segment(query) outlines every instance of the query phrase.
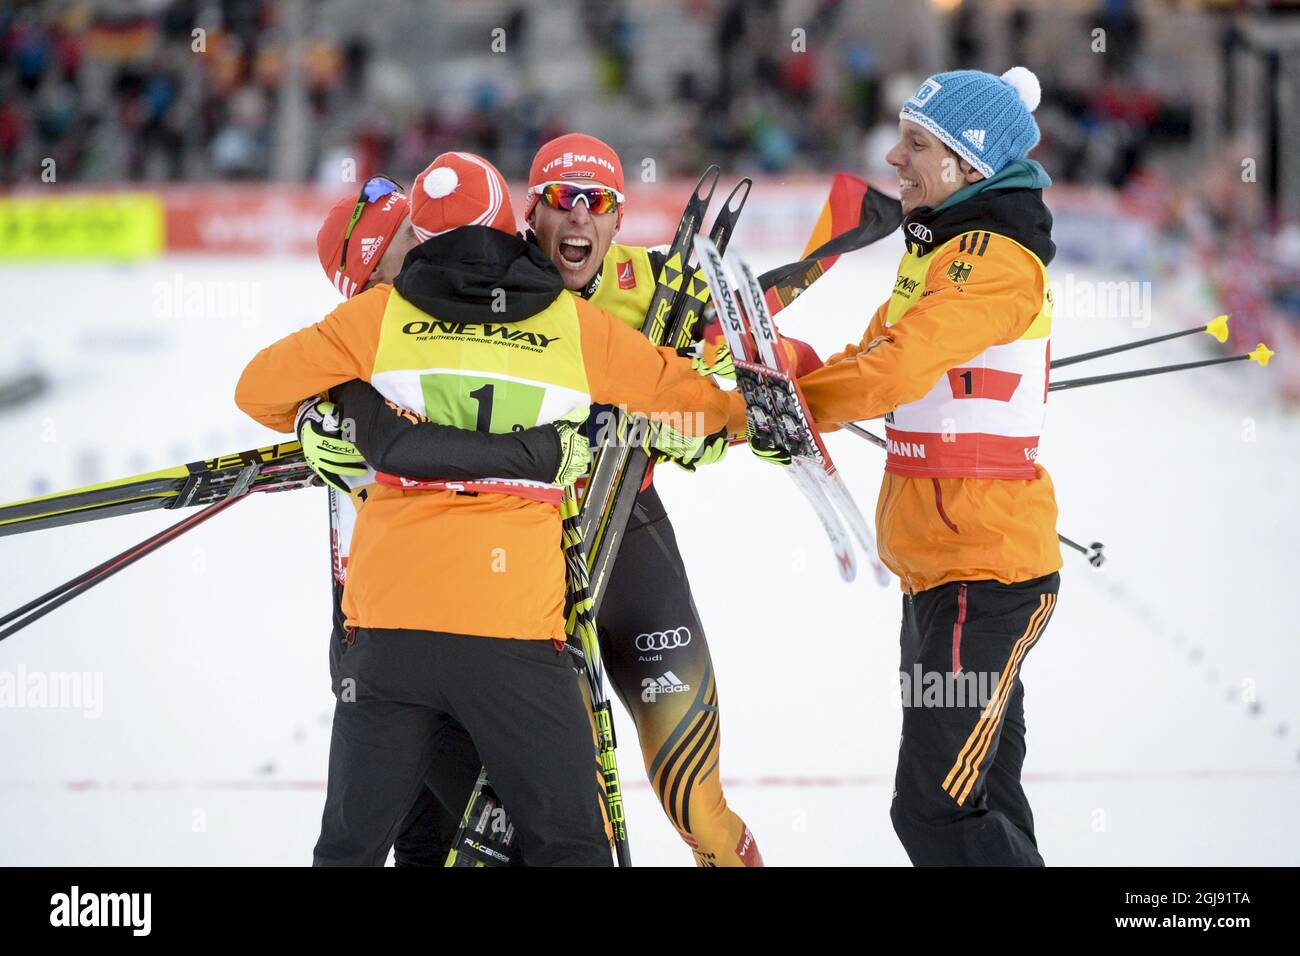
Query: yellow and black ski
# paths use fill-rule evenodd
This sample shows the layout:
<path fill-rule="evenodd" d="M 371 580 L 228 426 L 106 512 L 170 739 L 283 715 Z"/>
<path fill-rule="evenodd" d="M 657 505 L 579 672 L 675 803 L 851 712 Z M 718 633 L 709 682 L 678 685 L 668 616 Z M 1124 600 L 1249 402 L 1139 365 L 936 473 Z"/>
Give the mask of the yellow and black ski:
<path fill-rule="evenodd" d="M 593 616 L 597 617 L 632 510 L 651 460 L 641 446 L 619 440 L 617 428 L 607 428 L 593 457 L 592 471 L 583 497 L 580 524 L 587 555 Z M 699 181 L 678 226 L 647 313 L 642 332 L 656 345 L 690 345 L 696 338 L 709 294 L 703 275 L 688 265 L 693 243 L 709 207 L 720 170 L 711 165 Z M 723 249 L 732 235 L 752 184 L 745 178 L 730 193 L 715 219 L 709 236 Z"/>
<path fill-rule="evenodd" d="M 210 458 L 166 469 L 118 479 L 0 506 L 0 537 L 144 511 L 205 505 L 253 492 L 290 490 L 319 483 L 306 462 L 296 441 Z"/>

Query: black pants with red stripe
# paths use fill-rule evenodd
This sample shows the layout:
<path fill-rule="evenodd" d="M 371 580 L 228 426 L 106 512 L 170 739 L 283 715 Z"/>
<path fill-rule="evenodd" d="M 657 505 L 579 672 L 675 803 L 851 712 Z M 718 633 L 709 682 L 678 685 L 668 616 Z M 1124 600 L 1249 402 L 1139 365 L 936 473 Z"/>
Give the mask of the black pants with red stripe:
<path fill-rule="evenodd" d="M 953 582 L 903 598 L 900 680 L 903 700 L 903 723 L 891 817 L 897 834 L 914 865 L 1042 866 L 1044 862 L 1037 848 L 1031 810 L 1020 780 L 1026 749 L 1021 668 L 1028 653 L 1043 634 L 1056 603 L 1060 575 L 1056 574 L 1007 586 L 996 581 Z"/>

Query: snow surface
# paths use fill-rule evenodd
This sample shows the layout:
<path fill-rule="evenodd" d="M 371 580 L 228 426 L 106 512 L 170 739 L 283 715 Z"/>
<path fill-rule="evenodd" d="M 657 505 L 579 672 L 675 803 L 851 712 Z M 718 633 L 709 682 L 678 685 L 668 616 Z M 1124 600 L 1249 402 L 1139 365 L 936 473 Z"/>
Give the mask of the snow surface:
<path fill-rule="evenodd" d="M 1299 666 L 1292 552 L 1300 536 L 1294 469 L 1300 450 L 1300 422 L 1270 406 L 1257 367 L 1236 366 L 1053 395 L 1040 457 L 1057 482 L 1062 532 L 1080 541 L 1104 540 L 1111 560 L 1099 573 L 1067 553 L 1059 609 L 1025 666 L 1029 742 L 1026 778 L 1045 859 L 1056 864 L 1300 864 L 1300 708 L 1290 687 Z M 329 623 L 325 493 L 318 490 L 253 497 L 0 644 L 0 677 L 82 671 L 103 679 L 100 716 L 75 708 L 0 707 L 0 864 L 306 864 L 318 830 L 331 711 L 326 652 Z M 659 478 L 708 629 L 725 717 L 722 766 L 729 801 L 748 821 L 769 864 L 906 864 L 888 819 L 899 719 L 896 670 L 899 593 L 871 583 L 840 584 L 814 516 L 782 473 L 735 449 L 727 461 L 692 477 L 664 467 Z M 3 326 L 3 352 L 50 373 L 54 386 L 34 403 L 0 414 L 9 467 L 0 472 L 0 502 L 267 443 L 275 438 L 235 410 L 231 393 L 242 366 L 258 348 L 326 313 L 337 300 L 314 262 L 170 258 L 146 264 L 0 267 L 10 304 Z M 178 519 L 165 512 L 0 539 L 0 612 L 17 606 Z M 898 250 L 893 241 L 843 260 L 777 322 L 827 354 L 860 334 L 873 308 L 890 292 Z M 665 820 L 641 775 L 632 727 L 620 713 L 621 759 L 636 863 L 689 866 L 692 857 Z M 1058 315 L 1052 353 L 1059 356 L 1196 322 L 1158 288 L 1153 331 L 1094 316 Z M 873 510 L 883 458 L 873 446 L 841 433 L 830 446 L 865 512 Z M 1185 340 L 1059 373 L 1058 378 L 1200 356 L 1210 346 Z M 1055 280 L 1117 279 L 1056 263 Z M 794 256 L 757 256 L 760 270 Z M 210 292 L 228 283 L 225 307 Z"/>

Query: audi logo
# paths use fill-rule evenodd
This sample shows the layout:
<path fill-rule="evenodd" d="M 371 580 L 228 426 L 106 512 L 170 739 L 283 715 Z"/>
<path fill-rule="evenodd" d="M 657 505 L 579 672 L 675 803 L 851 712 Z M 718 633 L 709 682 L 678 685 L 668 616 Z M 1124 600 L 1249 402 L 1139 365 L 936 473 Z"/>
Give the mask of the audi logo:
<path fill-rule="evenodd" d="M 930 242 L 933 238 L 931 231 L 921 223 L 913 222 L 908 225 L 908 230 L 914 237 L 923 242 Z"/>
<path fill-rule="evenodd" d="M 659 651 L 683 647 L 691 643 L 692 635 L 688 628 L 684 626 L 670 630 L 638 635 L 635 641 L 636 648 L 640 651 Z"/>

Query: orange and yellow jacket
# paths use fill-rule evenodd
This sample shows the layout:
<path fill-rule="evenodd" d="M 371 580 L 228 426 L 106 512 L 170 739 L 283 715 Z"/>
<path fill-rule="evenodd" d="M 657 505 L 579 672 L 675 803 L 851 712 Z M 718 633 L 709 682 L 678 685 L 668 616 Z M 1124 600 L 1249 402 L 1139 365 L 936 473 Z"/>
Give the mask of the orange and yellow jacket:
<path fill-rule="evenodd" d="M 736 397 L 718 389 L 670 349 L 654 349 L 642 335 L 580 298 L 564 293 L 558 274 L 536 247 L 485 227 L 467 227 L 428 240 L 410 255 L 395 286 L 380 285 L 343 303 L 319 323 L 292 334 L 258 353 L 245 370 L 236 388 L 236 404 L 255 420 L 279 431 L 292 431 L 299 401 L 352 378 L 368 381 L 393 402 L 443 424 L 500 433 L 549 422 L 594 401 L 624 406 L 637 413 L 666 415 L 684 434 L 711 435 L 739 416 Z M 403 489 L 375 484 L 357 518 L 343 605 L 349 626 L 422 630 L 518 639 L 563 639 L 564 577 L 559 511 L 553 504 L 505 494 Z"/>
<path fill-rule="evenodd" d="M 903 223 L 907 245 L 890 299 L 876 310 L 863 337 L 799 380 L 813 415 L 823 428 L 833 431 L 836 423 L 885 417 L 888 457 L 876 511 L 880 557 L 912 593 L 957 580 L 1025 581 L 1051 573 L 1061 567 L 1053 484 L 1046 470 L 1037 463 L 1037 447 L 1046 404 L 1052 303 L 1046 268 L 1055 250 L 1050 238 L 1051 219 L 1038 189 L 999 187 L 1000 175 L 961 203 L 916 212 Z"/>

